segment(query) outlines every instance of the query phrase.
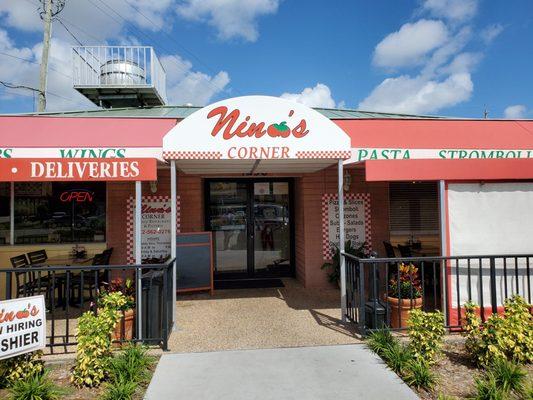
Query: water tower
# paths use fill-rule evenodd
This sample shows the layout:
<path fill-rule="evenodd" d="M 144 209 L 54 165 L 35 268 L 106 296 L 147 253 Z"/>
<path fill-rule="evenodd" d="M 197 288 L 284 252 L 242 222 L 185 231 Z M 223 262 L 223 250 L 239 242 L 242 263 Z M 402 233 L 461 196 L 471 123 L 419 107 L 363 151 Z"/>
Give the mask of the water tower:
<path fill-rule="evenodd" d="M 73 87 L 83 95 L 97 105 L 104 108 L 156 106 L 164 105 L 166 101 L 166 74 L 152 47 L 140 46 L 79 46 L 72 48 L 73 64 Z"/>

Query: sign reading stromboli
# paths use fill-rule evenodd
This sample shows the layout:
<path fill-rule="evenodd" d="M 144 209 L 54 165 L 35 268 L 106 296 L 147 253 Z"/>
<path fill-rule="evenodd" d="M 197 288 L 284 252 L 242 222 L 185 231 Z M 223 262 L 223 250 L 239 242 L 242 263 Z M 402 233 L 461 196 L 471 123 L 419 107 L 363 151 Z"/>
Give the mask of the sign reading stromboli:
<path fill-rule="evenodd" d="M 45 347 L 46 330 L 46 321 L 44 295 L 27 297 L 4 301 L 0 301 L 0 360 L 7 358 L 41 349 Z"/>

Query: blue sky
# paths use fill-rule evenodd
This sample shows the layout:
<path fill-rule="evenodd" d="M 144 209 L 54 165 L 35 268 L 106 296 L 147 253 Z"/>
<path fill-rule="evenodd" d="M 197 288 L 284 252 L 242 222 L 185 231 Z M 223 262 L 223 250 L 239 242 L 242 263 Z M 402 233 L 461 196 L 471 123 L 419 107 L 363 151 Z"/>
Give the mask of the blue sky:
<path fill-rule="evenodd" d="M 167 71 L 169 103 L 203 105 L 223 98 L 251 94 L 281 95 L 312 106 L 341 107 L 391 112 L 446 115 L 465 117 L 481 117 L 486 107 L 491 118 L 533 118 L 533 80 L 531 70 L 533 63 L 533 2 L 529 0 L 511 0 L 506 2 L 494 0 L 330 1 L 306 0 L 74 0 L 66 0 L 65 9 L 57 16 L 84 45 L 111 44 L 141 44 L 154 46 Z M 38 16 L 38 0 L 0 0 L 0 81 L 37 87 L 43 25 Z M 71 88 L 70 46 L 76 42 L 60 23 L 54 22 L 50 67 L 48 110 L 89 109 L 92 105 Z M 0 89 L 0 113 L 33 111 L 34 105 L 31 91 Z"/>

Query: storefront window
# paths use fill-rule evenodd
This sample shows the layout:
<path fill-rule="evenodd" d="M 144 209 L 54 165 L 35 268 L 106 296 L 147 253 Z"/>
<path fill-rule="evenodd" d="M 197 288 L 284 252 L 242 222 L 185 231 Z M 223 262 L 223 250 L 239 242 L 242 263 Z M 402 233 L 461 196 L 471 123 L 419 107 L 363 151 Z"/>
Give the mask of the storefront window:
<path fill-rule="evenodd" d="M 15 183 L 15 219 L 14 231 L 16 244 L 53 243 L 101 242 L 105 241 L 106 207 L 106 196 L 105 183 L 95 183 L 31 182 L 31 183 Z"/>
<path fill-rule="evenodd" d="M 10 234 L 10 183 L 0 183 L 0 245 L 9 244 Z"/>

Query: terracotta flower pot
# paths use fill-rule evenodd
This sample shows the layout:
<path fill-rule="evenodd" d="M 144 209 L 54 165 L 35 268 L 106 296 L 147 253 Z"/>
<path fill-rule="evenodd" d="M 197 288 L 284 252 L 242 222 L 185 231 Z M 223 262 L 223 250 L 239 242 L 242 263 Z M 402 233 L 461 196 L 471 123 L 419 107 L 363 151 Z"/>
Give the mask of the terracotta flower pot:
<path fill-rule="evenodd" d="M 133 340 L 133 334 L 135 319 L 135 313 L 134 309 L 128 309 L 130 310 L 123 311 L 121 319 L 118 321 L 113 332 L 112 336 L 112 340 L 117 341 L 122 339 L 125 340 Z"/>
<path fill-rule="evenodd" d="M 386 300 L 388 303 L 390 310 L 390 322 L 391 328 L 396 329 L 401 328 L 408 327 L 408 321 L 410 310 L 414 309 L 418 309 L 422 308 L 423 303 L 422 298 L 410 299 L 400 299 L 393 297 L 387 296 Z"/>

